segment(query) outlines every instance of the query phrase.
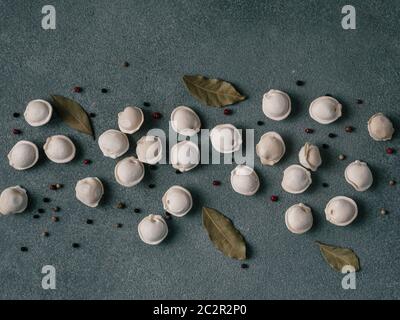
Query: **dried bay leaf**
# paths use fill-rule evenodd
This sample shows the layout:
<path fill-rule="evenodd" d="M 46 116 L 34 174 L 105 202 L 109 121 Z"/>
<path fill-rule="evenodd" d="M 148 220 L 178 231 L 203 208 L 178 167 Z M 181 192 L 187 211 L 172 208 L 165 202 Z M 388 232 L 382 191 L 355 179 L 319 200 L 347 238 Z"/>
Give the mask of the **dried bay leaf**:
<path fill-rule="evenodd" d="M 232 222 L 225 216 L 221 213 L 216 210 L 211 208 L 203 207 L 202 212 L 202 216 L 203 224 L 208 234 L 210 239 L 213 243 L 217 249 L 227 256 L 235 259 L 242 260 L 246 259 L 246 244 L 243 237 L 240 233 L 234 226 Z"/>
<path fill-rule="evenodd" d="M 94 135 L 90 120 L 86 112 L 81 105 L 76 102 L 75 101 L 65 97 L 57 95 L 52 95 L 53 102 L 53 106 L 57 113 L 66 124 L 70 127 L 80 132 L 90 135 L 94 138 Z"/>
<path fill-rule="evenodd" d="M 233 104 L 242 101 L 246 99 L 246 97 L 242 95 L 235 89 L 233 85 L 228 82 L 222 80 L 216 79 L 209 79 L 203 76 L 199 75 L 192 76 L 190 75 L 183 76 L 183 80 L 187 88 L 193 97 L 197 99 L 201 102 L 209 106 L 221 107 Z"/>
<path fill-rule="evenodd" d="M 360 271 L 360 266 L 359 259 L 355 253 L 351 249 L 332 246 L 316 241 L 319 246 L 321 253 L 325 260 L 331 267 L 337 271 L 341 272 L 344 266 L 349 266 L 349 265 L 354 267 L 355 271 Z"/>

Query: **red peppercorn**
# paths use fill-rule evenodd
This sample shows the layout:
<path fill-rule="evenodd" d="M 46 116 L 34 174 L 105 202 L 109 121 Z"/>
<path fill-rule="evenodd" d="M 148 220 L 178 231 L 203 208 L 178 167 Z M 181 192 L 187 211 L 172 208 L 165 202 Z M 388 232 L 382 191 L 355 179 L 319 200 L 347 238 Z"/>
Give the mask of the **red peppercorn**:
<path fill-rule="evenodd" d="M 221 184 L 221 182 L 217 180 L 214 180 L 213 182 L 213 186 L 220 186 Z"/>
<path fill-rule="evenodd" d="M 314 130 L 310 128 L 306 128 L 305 131 L 307 134 L 311 134 L 315 131 Z"/>
<path fill-rule="evenodd" d="M 270 199 L 271 199 L 272 202 L 277 202 L 278 200 L 278 196 L 274 195 L 272 195 Z"/>
<path fill-rule="evenodd" d="M 12 130 L 13 134 L 17 135 L 21 134 L 21 130 L 17 129 L 14 129 Z"/>
<path fill-rule="evenodd" d="M 223 112 L 224 112 L 224 115 L 231 115 L 232 114 L 232 110 L 227 108 L 225 108 Z"/>
<path fill-rule="evenodd" d="M 83 160 L 83 163 L 84 165 L 88 165 L 92 162 L 88 159 L 84 159 L 86 160 Z"/>
<path fill-rule="evenodd" d="M 153 119 L 160 119 L 162 116 L 160 112 L 153 112 L 152 115 Z"/>
<path fill-rule="evenodd" d="M 387 148 L 386 149 L 386 153 L 392 155 L 390 154 L 394 154 L 395 150 L 393 148 L 389 147 Z"/>
<path fill-rule="evenodd" d="M 73 88 L 73 92 L 78 93 L 82 92 L 82 88 L 78 86 L 76 86 Z"/>

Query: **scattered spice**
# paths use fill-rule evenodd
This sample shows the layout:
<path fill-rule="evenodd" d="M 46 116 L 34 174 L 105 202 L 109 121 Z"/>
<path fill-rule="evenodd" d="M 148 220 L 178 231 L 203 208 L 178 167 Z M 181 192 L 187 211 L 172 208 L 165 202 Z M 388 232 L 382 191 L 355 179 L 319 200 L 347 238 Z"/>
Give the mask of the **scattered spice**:
<path fill-rule="evenodd" d="M 126 207 L 125 203 L 121 202 L 120 202 L 119 203 L 118 202 L 116 206 L 118 209 L 122 209 L 126 208 Z"/>
<path fill-rule="evenodd" d="M 138 208 L 135 208 L 134 211 L 135 213 L 139 213 L 142 211 Z"/>
<path fill-rule="evenodd" d="M 339 160 L 345 160 L 346 158 L 346 156 L 342 154 L 341 153 L 338 157 Z"/>
<path fill-rule="evenodd" d="M 150 184 L 147 186 L 151 189 L 153 189 L 155 186 L 155 184 Z"/>
<path fill-rule="evenodd" d="M 44 200 L 42 201 L 46 203 L 50 202 L 50 199 L 46 197 L 41 200 Z"/>
<path fill-rule="evenodd" d="M 108 89 L 104 88 L 102 88 L 101 91 L 103 93 L 107 93 L 108 91 Z"/>
<path fill-rule="evenodd" d="M 322 186 L 325 188 L 329 187 L 329 184 L 327 183 L 322 183 Z"/>
<path fill-rule="evenodd" d="M 262 121 L 257 121 L 257 125 L 259 126 L 263 126 L 264 124 L 264 122 Z"/>
<path fill-rule="evenodd" d="M 270 198 L 272 202 L 277 202 L 278 200 L 278 196 L 276 195 L 272 195 Z"/>
<path fill-rule="evenodd" d="M 72 246 L 74 248 L 78 248 L 81 246 L 77 243 L 73 243 Z"/>
<path fill-rule="evenodd" d="M 150 107 L 152 105 L 148 102 L 143 102 L 143 106 L 148 107 Z"/>
<path fill-rule="evenodd" d="M 93 224 L 93 220 L 91 219 L 87 219 L 86 222 L 86 224 L 90 224 L 89 225 Z"/>
<path fill-rule="evenodd" d="M 13 115 L 14 118 L 16 118 L 20 117 L 20 113 L 16 112 L 14 112 Z"/>
<path fill-rule="evenodd" d="M 345 131 L 348 133 L 352 133 L 354 130 L 355 129 L 351 126 L 347 126 L 346 128 L 345 126 Z"/>
<path fill-rule="evenodd" d="M 180 170 L 176 169 L 175 173 L 177 174 L 181 174 L 182 172 Z"/>
<path fill-rule="evenodd" d="M 156 111 L 157 112 L 154 112 L 150 115 L 154 118 L 153 119 L 159 120 L 157 119 L 161 119 L 161 113 Z"/>
<path fill-rule="evenodd" d="M 213 186 L 220 186 L 221 184 L 221 182 L 217 180 L 215 180 L 212 182 Z"/>
<path fill-rule="evenodd" d="M 33 216 L 34 219 L 39 219 L 40 217 L 40 215 L 38 214 L 36 214 L 34 215 Z"/>
<path fill-rule="evenodd" d="M 301 80 L 297 80 L 296 83 L 297 86 L 304 86 L 305 82 Z"/>
<path fill-rule="evenodd" d="M 76 86 L 73 88 L 73 92 L 78 93 L 82 92 L 82 88 L 80 86 Z"/>
<path fill-rule="evenodd" d="M 95 118 L 96 116 L 96 114 L 92 112 L 90 114 L 89 112 L 89 116 L 92 118 Z"/>
<path fill-rule="evenodd" d="M 387 148 L 386 149 L 386 153 L 390 155 L 394 154 L 395 151 L 394 148 L 389 147 Z"/>
<path fill-rule="evenodd" d="M 387 210 L 386 210 L 383 208 L 380 209 L 380 214 L 382 215 L 386 215 L 387 214 Z"/>
<path fill-rule="evenodd" d="M 57 190 L 57 186 L 55 184 L 51 184 L 49 187 L 50 190 Z"/>
<path fill-rule="evenodd" d="M 329 133 L 328 136 L 330 138 L 336 138 L 337 136 L 337 135 L 333 133 Z"/>
<path fill-rule="evenodd" d="M 226 115 L 231 115 L 232 114 L 232 110 L 228 108 L 225 108 L 223 112 L 225 116 Z"/>
<path fill-rule="evenodd" d="M 53 222 L 59 222 L 59 217 L 57 216 L 52 216 L 51 219 Z"/>
<path fill-rule="evenodd" d="M 304 131 L 308 134 L 312 134 L 314 131 L 314 130 L 310 128 L 306 128 Z"/>
<path fill-rule="evenodd" d="M 243 263 L 242 265 L 241 263 L 241 268 L 244 269 L 248 269 L 249 267 L 249 265 L 245 263 Z"/>
<path fill-rule="evenodd" d="M 42 237 L 48 237 L 50 235 L 48 231 L 43 231 L 41 234 Z"/>
<path fill-rule="evenodd" d="M 389 183 L 390 186 L 392 186 L 396 185 L 396 181 L 394 180 L 390 180 Z"/>
<path fill-rule="evenodd" d="M 86 160 L 83 160 L 83 164 L 85 165 L 89 165 L 91 162 L 92 161 L 88 159 L 84 159 Z"/>
<path fill-rule="evenodd" d="M 56 186 L 57 189 L 60 189 L 64 186 L 61 184 L 57 183 Z"/>
<path fill-rule="evenodd" d="M 54 206 L 51 210 L 54 212 L 59 212 L 60 210 L 60 209 L 57 205 L 55 208 Z"/>
<path fill-rule="evenodd" d="M 22 247 L 19 249 L 23 252 L 27 252 L 28 250 L 28 248 L 26 247 Z"/>
<path fill-rule="evenodd" d="M 329 145 L 327 144 L 322 144 L 322 148 L 324 149 L 328 149 L 329 147 Z"/>
<path fill-rule="evenodd" d="M 363 104 L 363 100 L 361 99 L 357 99 L 356 103 L 359 105 Z"/>
<path fill-rule="evenodd" d="M 13 134 L 18 135 L 22 133 L 23 132 L 19 129 L 14 128 L 12 131 Z"/>
<path fill-rule="evenodd" d="M 39 211 L 37 212 L 41 214 L 45 213 L 45 210 L 42 208 L 40 208 L 36 211 Z"/>
<path fill-rule="evenodd" d="M 123 224 L 119 223 L 113 225 L 115 226 L 113 227 L 118 228 L 122 228 Z"/>
<path fill-rule="evenodd" d="M 123 67 L 129 67 L 130 64 L 126 61 L 123 63 Z"/>

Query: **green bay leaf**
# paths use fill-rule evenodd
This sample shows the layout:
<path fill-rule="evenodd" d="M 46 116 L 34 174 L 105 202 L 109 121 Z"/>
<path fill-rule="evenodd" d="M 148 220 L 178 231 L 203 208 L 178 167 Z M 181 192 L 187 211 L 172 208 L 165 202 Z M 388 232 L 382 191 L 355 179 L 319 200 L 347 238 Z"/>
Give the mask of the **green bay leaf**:
<path fill-rule="evenodd" d="M 360 270 L 360 265 L 358 256 L 354 252 L 354 251 L 348 248 L 344 248 L 328 245 L 317 241 L 321 253 L 325 260 L 331 267 L 337 271 L 341 272 L 344 266 L 353 266 L 356 272 Z"/>
<path fill-rule="evenodd" d="M 210 239 L 213 243 L 217 249 L 218 249 L 225 255 L 234 259 L 242 260 L 246 259 L 246 244 L 243 237 L 240 232 L 236 229 L 231 221 L 225 216 L 221 213 L 216 210 L 211 208 L 203 207 L 202 212 L 202 216 L 203 224 L 208 234 Z"/>
<path fill-rule="evenodd" d="M 86 112 L 81 105 L 76 102 L 75 101 L 65 97 L 57 95 L 52 95 L 53 102 L 53 106 L 57 113 L 64 122 L 70 127 L 78 131 L 94 137 L 94 135 L 90 120 Z"/>
<path fill-rule="evenodd" d="M 210 106 L 218 107 L 222 107 L 236 103 L 242 101 L 246 99 L 246 97 L 242 95 L 235 89 L 233 85 L 228 82 L 222 80 L 216 79 L 209 79 L 203 76 L 199 75 L 184 75 L 183 80 L 187 88 L 193 97 L 194 97 L 204 104 Z"/>

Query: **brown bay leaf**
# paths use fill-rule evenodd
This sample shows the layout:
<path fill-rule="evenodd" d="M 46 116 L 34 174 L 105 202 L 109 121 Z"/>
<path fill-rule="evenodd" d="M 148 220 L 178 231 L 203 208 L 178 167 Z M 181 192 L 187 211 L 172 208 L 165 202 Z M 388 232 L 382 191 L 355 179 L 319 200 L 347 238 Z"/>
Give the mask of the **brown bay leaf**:
<path fill-rule="evenodd" d="M 236 103 L 242 101 L 246 99 L 246 97 L 242 95 L 235 89 L 233 85 L 228 82 L 222 80 L 216 79 L 209 79 L 203 76 L 199 75 L 186 75 L 182 77 L 187 88 L 193 97 L 194 97 L 204 104 L 211 106 L 218 107 L 222 107 Z"/>
<path fill-rule="evenodd" d="M 359 259 L 352 249 L 344 248 L 328 245 L 317 241 L 321 253 L 325 260 L 331 267 L 337 271 L 341 272 L 344 266 L 349 266 L 349 265 L 354 267 L 355 271 L 360 271 L 360 266 Z"/>
<path fill-rule="evenodd" d="M 94 137 L 94 135 L 90 120 L 86 112 L 81 105 L 76 102 L 75 101 L 65 97 L 57 95 L 52 95 L 53 102 L 53 106 L 57 113 L 66 124 L 70 127 L 78 131 Z"/>
<path fill-rule="evenodd" d="M 220 250 L 223 254 L 234 259 L 242 260 L 246 259 L 246 244 L 244 239 L 240 232 L 236 229 L 231 221 L 225 216 L 221 213 L 216 210 L 211 208 L 203 207 L 202 212 L 202 216 L 203 224 L 208 234 L 211 241 L 212 241 L 216 248 Z"/>

